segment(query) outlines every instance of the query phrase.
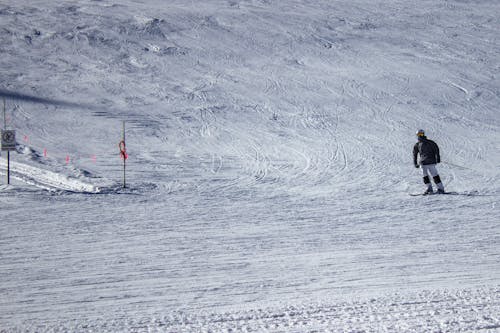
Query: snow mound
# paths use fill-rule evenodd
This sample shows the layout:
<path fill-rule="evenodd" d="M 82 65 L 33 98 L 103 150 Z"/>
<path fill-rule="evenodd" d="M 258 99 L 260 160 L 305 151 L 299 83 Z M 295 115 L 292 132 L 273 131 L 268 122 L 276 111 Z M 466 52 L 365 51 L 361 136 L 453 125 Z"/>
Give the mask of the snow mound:
<path fill-rule="evenodd" d="M 79 179 L 57 173 L 52 171 L 39 168 L 25 164 L 11 161 L 10 166 L 11 177 L 28 184 L 34 185 L 34 186 L 52 191 L 57 190 L 82 193 L 100 193 L 100 188 L 94 185 L 85 182 Z M 7 170 L 7 161 L 4 159 L 0 159 L 0 173 L 6 174 Z"/>

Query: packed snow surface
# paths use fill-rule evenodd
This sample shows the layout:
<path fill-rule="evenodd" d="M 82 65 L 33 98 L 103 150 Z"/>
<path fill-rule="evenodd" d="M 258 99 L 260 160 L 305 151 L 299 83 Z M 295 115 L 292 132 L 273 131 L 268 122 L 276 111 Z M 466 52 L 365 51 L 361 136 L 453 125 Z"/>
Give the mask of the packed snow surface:
<path fill-rule="evenodd" d="M 6 128 L 16 129 L 17 149 L 10 154 L 11 184 L 6 185 L 7 159 L 5 151 L 0 157 L 0 332 L 105 332 L 447 332 L 500 331 L 500 78 L 500 1 L 319 0 L 95 1 L 5 0 L 0 3 L 0 97 L 6 98 Z M 412 158 L 415 131 L 421 127 L 441 147 L 442 163 L 437 166 L 449 195 L 409 196 L 424 191 L 421 171 L 414 168 Z M 118 148 L 125 120 L 127 188 L 122 188 L 123 162 Z"/>

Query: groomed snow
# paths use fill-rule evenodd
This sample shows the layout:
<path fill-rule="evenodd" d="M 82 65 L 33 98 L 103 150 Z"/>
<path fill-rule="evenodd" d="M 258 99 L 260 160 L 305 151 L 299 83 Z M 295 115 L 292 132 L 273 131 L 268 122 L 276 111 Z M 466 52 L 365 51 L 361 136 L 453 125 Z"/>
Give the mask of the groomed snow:
<path fill-rule="evenodd" d="M 8 1 L 0 2 L 0 97 L 6 98 L 8 128 L 16 129 L 18 146 L 11 154 L 12 184 L 6 185 L 6 153 L 0 155 L 0 332 L 74 331 L 79 332 L 443 332 L 500 331 L 500 234 L 499 230 L 500 166 L 500 57 L 500 3 L 496 1 L 399 1 L 214 0 L 202 1 Z M 419 127 L 440 145 L 443 162 L 438 167 L 446 187 L 456 195 L 409 196 L 424 191 L 420 171 L 413 167 L 411 152 Z M 118 148 L 123 120 L 126 124 L 128 189 L 121 189 L 122 167 Z"/>

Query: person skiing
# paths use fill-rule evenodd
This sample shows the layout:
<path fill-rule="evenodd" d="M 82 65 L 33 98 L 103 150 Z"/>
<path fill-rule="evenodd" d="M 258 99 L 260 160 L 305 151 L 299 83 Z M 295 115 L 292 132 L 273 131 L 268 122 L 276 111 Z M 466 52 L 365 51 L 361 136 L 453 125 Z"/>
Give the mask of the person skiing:
<path fill-rule="evenodd" d="M 434 194 L 433 189 L 429 175 L 433 177 L 433 180 L 437 187 L 437 193 L 441 194 L 445 193 L 444 186 L 441 181 L 440 177 L 436 168 L 436 164 L 440 163 L 440 154 L 438 145 L 433 141 L 426 137 L 424 130 L 420 129 L 416 133 L 418 141 L 414 146 L 413 152 L 414 164 L 416 168 L 422 167 L 423 177 L 424 184 L 428 187 L 424 194 Z"/>

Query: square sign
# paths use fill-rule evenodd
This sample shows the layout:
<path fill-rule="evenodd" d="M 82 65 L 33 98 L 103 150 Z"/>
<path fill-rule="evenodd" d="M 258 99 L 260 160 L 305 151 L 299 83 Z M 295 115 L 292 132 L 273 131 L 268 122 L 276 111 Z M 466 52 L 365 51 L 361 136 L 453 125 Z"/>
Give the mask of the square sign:
<path fill-rule="evenodd" d="M 1 133 L 1 146 L 3 151 L 14 150 L 15 150 L 16 146 L 15 131 L 13 130 L 3 130 Z"/>

